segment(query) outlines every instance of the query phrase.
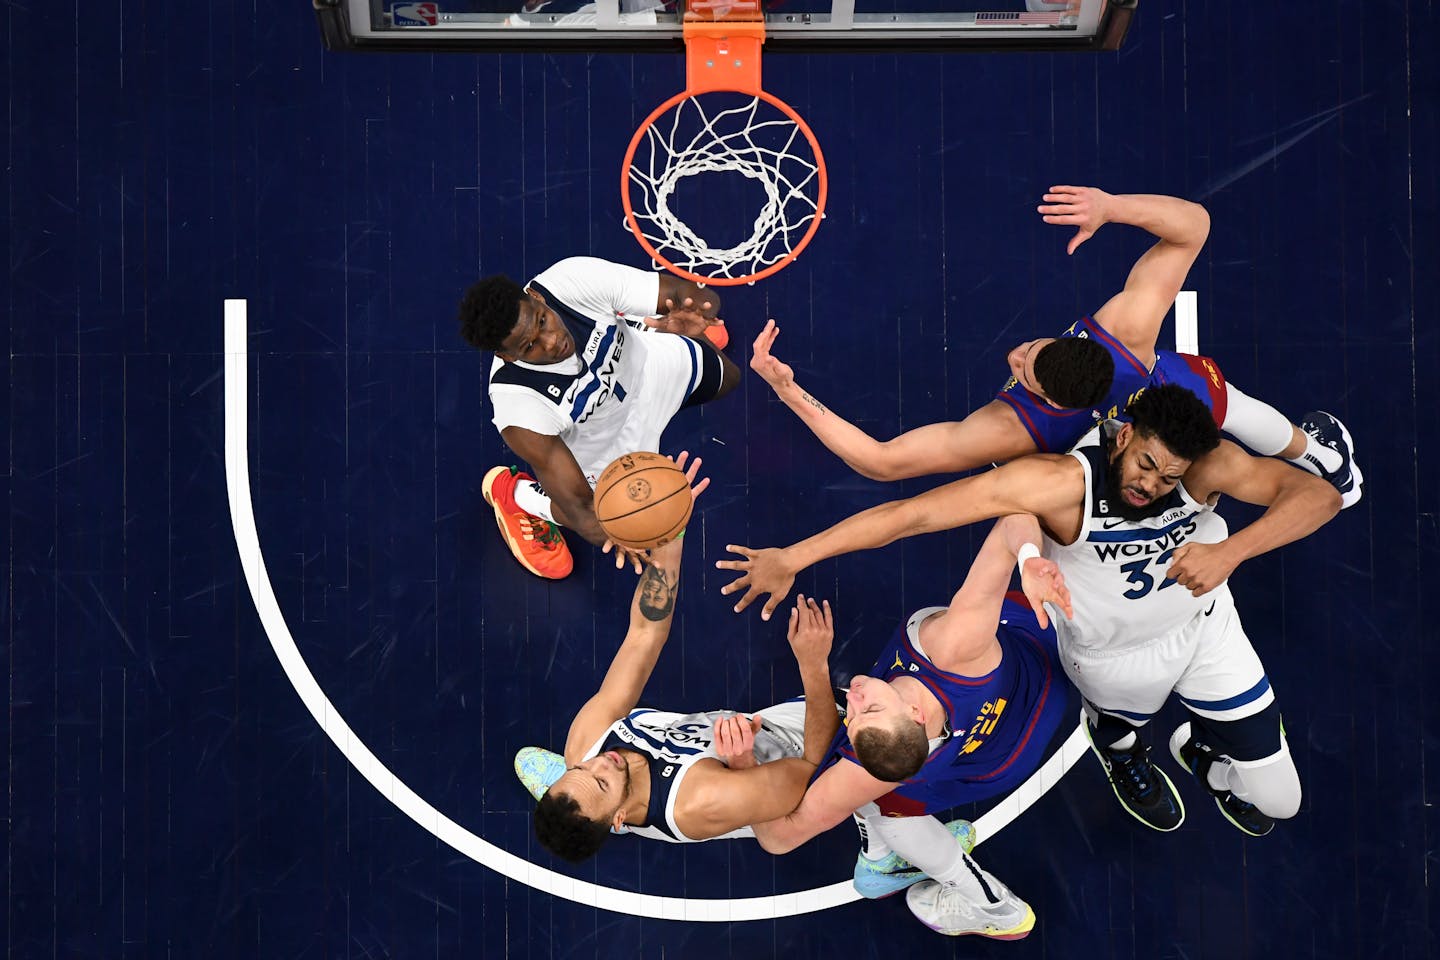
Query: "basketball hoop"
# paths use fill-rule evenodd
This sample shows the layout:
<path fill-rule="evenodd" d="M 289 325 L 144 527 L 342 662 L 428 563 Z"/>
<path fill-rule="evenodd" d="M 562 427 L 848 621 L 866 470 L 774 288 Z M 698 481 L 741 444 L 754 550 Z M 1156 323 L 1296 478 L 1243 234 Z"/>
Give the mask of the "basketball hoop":
<path fill-rule="evenodd" d="M 653 261 L 692 281 L 720 286 L 752 283 L 784 268 L 803 251 L 823 219 L 827 190 L 826 168 L 818 141 L 804 120 L 787 104 L 761 88 L 760 51 L 765 29 L 758 0 L 697 0 L 688 6 L 683 26 L 687 68 L 687 89 L 659 105 L 640 125 L 629 144 L 622 168 L 622 200 L 628 227 Z M 761 188 L 764 196 L 748 237 L 728 245 L 712 244 L 675 212 L 676 191 L 686 179 L 702 174 L 722 174 L 732 187 Z"/>

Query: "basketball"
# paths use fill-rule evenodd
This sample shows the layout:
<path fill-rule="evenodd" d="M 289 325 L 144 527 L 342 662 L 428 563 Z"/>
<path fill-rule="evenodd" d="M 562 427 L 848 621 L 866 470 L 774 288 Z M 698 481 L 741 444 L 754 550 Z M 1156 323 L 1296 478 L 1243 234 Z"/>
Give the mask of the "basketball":
<path fill-rule="evenodd" d="M 635 550 L 649 549 L 667 543 L 683 530 L 691 515 L 693 501 L 686 476 L 672 461 L 660 454 L 642 451 L 621 456 L 606 467 L 596 482 L 594 497 L 595 514 L 606 534 L 614 543 Z"/>

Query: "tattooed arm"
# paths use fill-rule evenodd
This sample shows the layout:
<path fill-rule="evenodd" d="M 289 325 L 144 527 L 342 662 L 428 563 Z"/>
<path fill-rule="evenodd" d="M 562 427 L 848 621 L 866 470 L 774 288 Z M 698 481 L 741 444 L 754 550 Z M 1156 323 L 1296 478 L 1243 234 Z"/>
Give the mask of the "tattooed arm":
<path fill-rule="evenodd" d="M 566 764 L 576 764 L 608 727 L 635 707 L 668 638 L 678 589 L 683 538 L 651 551 L 650 563 L 642 573 L 632 601 L 628 631 L 597 692 L 580 710 L 570 728 L 565 748 Z"/>

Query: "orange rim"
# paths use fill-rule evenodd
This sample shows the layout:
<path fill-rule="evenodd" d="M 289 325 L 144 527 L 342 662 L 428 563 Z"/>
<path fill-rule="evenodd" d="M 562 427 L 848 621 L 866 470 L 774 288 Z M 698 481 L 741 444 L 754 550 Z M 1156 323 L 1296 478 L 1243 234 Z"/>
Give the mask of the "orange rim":
<path fill-rule="evenodd" d="M 828 192 L 828 179 L 823 153 L 817 139 L 804 119 L 784 101 L 761 89 L 728 91 L 719 89 L 701 91 L 687 90 L 673 96 L 654 109 L 638 127 L 629 144 L 622 164 L 621 177 L 622 202 L 627 226 L 653 261 L 662 265 L 672 273 L 697 283 L 716 286 L 734 286 L 753 283 L 770 276 L 792 263 L 806 248 L 823 219 Z M 814 154 L 817 171 L 818 191 L 815 215 L 799 243 L 780 260 L 755 273 L 737 277 L 707 277 L 681 268 L 662 255 L 645 236 L 635 216 L 630 197 L 630 171 L 635 154 L 647 130 L 665 113 L 683 101 L 700 92 L 734 92 L 756 96 L 780 111 L 800 129 Z"/>

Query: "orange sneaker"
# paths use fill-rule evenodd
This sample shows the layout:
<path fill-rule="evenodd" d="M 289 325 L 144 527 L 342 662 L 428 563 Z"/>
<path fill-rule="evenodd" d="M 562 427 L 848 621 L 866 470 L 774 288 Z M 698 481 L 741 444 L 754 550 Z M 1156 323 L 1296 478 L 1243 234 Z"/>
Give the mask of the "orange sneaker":
<path fill-rule="evenodd" d="M 516 467 L 497 466 L 488 471 L 482 482 L 482 492 L 487 502 L 492 505 L 501 532 L 515 558 L 532 574 L 547 579 L 561 579 L 569 575 L 573 568 L 573 559 L 559 528 L 551 522 L 523 511 L 515 504 L 514 491 L 517 482 L 534 479 Z"/>

